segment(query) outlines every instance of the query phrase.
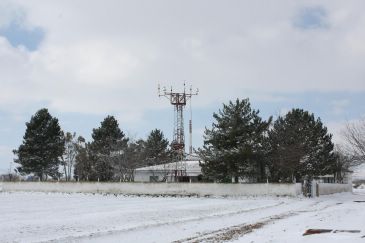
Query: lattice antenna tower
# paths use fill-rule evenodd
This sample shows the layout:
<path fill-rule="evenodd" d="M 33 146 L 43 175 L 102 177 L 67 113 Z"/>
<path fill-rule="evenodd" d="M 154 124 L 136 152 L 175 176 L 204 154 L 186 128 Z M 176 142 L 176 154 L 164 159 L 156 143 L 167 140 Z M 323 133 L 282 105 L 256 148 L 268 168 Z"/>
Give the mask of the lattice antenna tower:
<path fill-rule="evenodd" d="M 199 91 L 197 88 L 194 93 L 191 85 L 187 93 L 185 82 L 184 84 L 184 88 L 183 92 L 177 92 L 173 91 L 172 86 L 169 92 L 164 86 L 161 91 L 160 85 L 158 85 L 158 97 L 164 97 L 168 98 L 170 102 L 174 107 L 174 120 L 173 135 L 173 139 L 171 145 L 172 149 L 175 151 L 178 156 L 178 160 L 183 160 L 185 153 L 185 145 L 184 122 L 184 108 L 189 100 L 191 101 L 191 98 L 199 93 Z M 192 122 L 190 118 L 189 125 L 189 130 L 191 134 L 192 128 Z M 192 153 L 191 135 L 190 134 L 190 142 L 189 153 Z"/>

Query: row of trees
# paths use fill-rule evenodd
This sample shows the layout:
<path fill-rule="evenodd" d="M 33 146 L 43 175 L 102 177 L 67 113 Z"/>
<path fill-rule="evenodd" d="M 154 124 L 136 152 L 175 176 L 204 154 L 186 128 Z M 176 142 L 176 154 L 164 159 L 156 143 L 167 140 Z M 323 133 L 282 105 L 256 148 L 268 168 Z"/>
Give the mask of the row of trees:
<path fill-rule="evenodd" d="M 283 116 L 279 116 L 274 122 L 272 116 L 265 120 L 260 117 L 259 110 L 252 109 L 248 99 L 238 100 L 223 105 L 223 109 L 213 114 L 215 121 L 210 129 L 206 128 L 204 136 L 204 146 L 196 151 L 202 161 L 201 165 L 204 179 L 230 183 L 233 177 L 236 182 L 240 179 L 262 182 L 268 180 L 272 182 L 285 182 L 300 181 L 306 176 L 311 177 L 329 174 L 333 174 L 340 181 L 345 173 L 349 171 L 350 167 L 365 160 L 365 120 L 357 124 L 349 124 L 343 134 L 349 146 L 336 148 L 332 142 L 332 136 L 319 118 L 308 112 L 301 109 L 293 109 Z M 70 181 L 72 177 L 81 180 L 96 180 L 107 181 L 112 180 L 133 181 L 134 168 L 162 163 L 171 162 L 174 157 L 173 153 L 169 148 L 169 143 L 160 130 L 152 130 L 146 140 L 133 140 L 127 137 L 119 127 L 117 120 L 112 116 L 107 116 L 101 123 L 99 127 L 92 130 L 92 141 L 86 142 L 84 138 L 68 132 L 64 133 L 59 125 L 58 120 L 50 115 L 47 109 L 40 109 L 26 125 L 26 130 L 22 144 L 14 152 L 17 157 L 14 161 L 19 164 L 18 171 L 23 174 L 33 173 L 43 180 L 48 177 L 59 178 L 63 175 L 65 179 Z"/>
<path fill-rule="evenodd" d="M 171 157 L 171 151 L 168 147 L 169 143 L 160 130 L 156 129 L 151 132 L 146 140 L 140 139 L 136 141 L 130 140 L 120 129 L 117 120 L 112 116 L 107 116 L 101 123 L 99 128 L 93 129 L 92 136 L 93 141 L 85 144 L 79 148 L 76 158 L 75 175 L 79 180 L 96 180 L 107 181 L 112 180 L 129 181 L 133 181 L 134 171 L 137 167 L 159 164 L 168 162 Z"/>
<path fill-rule="evenodd" d="M 63 175 L 66 180 L 70 180 L 74 177 L 80 180 L 94 180 L 107 181 L 112 180 L 133 181 L 133 172 L 136 167 L 164 163 L 170 160 L 172 154 L 168 147 L 169 143 L 161 131 L 158 129 L 151 131 L 146 141 L 141 139 L 134 141 L 130 139 L 122 132 L 116 119 L 112 116 L 107 116 L 101 123 L 100 127 L 93 129 L 91 142 L 86 142 L 82 136 L 77 136 L 76 133 L 64 133 L 59 124 L 58 119 L 51 116 L 47 109 L 41 109 L 31 118 L 30 122 L 26 123 L 26 130 L 22 143 L 17 150 L 13 150 L 16 156 L 15 162 L 21 165 L 16 169 L 22 174 L 28 174 L 33 173 L 43 181 L 49 177 L 59 178 Z"/>
<path fill-rule="evenodd" d="M 206 128 L 204 138 L 204 146 L 198 152 L 203 161 L 202 168 L 206 179 L 224 182 L 229 182 L 234 178 L 236 182 L 240 179 L 252 181 L 292 182 L 301 180 L 305 177 L 312 177 L 322 175 L 333 174 L 340 182 L 354 160 L 341 150 L 335 150 L 332 141 L 332 136 L 319 118 L 315 118 L 313 114 L 301 109 L 293 109 L 283 116 L 279 116 L 274 122 L 271 116 L 268 120 L 263 120 L 259 115 L 259 110 L 252 109 L 248 99 L 238 100 L 227 105 L 223 105 L 223 109 L 213 115 L 215 121 L 210 129 Z M 362 150 L 359 146 L 358 153 Z"/>

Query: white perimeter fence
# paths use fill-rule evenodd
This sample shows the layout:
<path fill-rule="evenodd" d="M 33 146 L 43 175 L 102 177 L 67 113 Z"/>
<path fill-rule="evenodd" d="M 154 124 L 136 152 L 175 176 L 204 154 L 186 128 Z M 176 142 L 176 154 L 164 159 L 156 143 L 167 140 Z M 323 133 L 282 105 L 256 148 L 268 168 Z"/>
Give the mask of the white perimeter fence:
<path fill-rule="evenodd" d="M 321 195 L 326 195 L 343 192 L 352 192 L 352 184 L 348 183 L 348 184 L 327 183 L 319 183 L 318 186 L 318 194 Z"/>
<path fill-rule="evenodd" d="M 228 184 L 206 183 L 108 183 L 68 182 L 70 183 L 62 182 L 4 182 L 0 184 L 0 191 L 10 192 L 15 191 L 55 192 L 59 192 L 100 193 L 130 194 L 137 195 L 186 195 L 209 196 L 261 196 L 265 195 L 276 196 L 297 196 L 302 193 L 301 184 Z"/>
<path fill-rule="evenodd" d="M 231 184 L 203 183 L 111 183 L 69 182 L 4 182 L 0 184 L 0 191 L 10 192 L 15 191 L 55 192 L 64 192 L 69 193 L 73 192 L 86 193 L 109 193 L 122 194 L 145 195 L 186 195 L 209 196 L 293 196 L 297 196 L 302 194 L 302 187 L 300 183 L 292 184 Z M 325 195 L 342 192 L 352 192 L 352 188 L 351 184 L 341 184 L 319 183 L 315 190 L 318 189 L 318 193 L 313 191 L 312 195 Z"/>

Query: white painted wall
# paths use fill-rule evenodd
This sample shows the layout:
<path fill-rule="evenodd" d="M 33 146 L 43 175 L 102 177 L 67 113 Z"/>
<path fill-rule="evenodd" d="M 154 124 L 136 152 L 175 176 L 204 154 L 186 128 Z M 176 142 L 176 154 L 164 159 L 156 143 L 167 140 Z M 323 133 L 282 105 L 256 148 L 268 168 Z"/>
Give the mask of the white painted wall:
<path fill-rule="evenodd" d="M 205 183 L 92 183 L 40 182 L 5 182 L 0 185 L 0 190 L 5 191 L 30 191 L 53 192 L 72 192 L 95 193 L 107 193 L 130 194 L 163 195 L 188 195 L 211 196 L 260 196 L 264 195 L 279 196 L 296 196 L 301 194 L 301 184 L 227 184 Z"/>
<path fill-rule="evenodd" d="M 319 195 L 327 195 L 336 193 L 347 192 L 352 192 L 352 186 L 349 182 L 349 184 L 328 183 L 319 183 L 318 185 L 318 189 Z"/>
<path fill-rule="evenodd" d="M 166 172 L 156 171 L 153 172 L 149 171 L 136 171 L 134 175 L 134 181 L 137 182 L 150 182 L 150 176 L 158 176 L 158 180 L 162 180 L 166 175 Z M 171 177 L 170 175 L 169 177 Z"/>

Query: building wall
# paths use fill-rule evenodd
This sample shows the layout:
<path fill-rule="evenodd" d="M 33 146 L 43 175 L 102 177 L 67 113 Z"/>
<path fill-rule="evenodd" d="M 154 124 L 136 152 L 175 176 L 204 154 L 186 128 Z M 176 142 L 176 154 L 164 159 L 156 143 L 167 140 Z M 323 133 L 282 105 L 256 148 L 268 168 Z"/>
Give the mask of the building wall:
<path fill-rule="evenodd" d="M 156 172 L 152 173 L 141 171 L 137 171 L 139 172 L 135 172 L 134 177 L 134 181 L 137 182 L 150 182 L 150 176 L 158 176 L 159 180 L 161 180 L 165 175 L 165 173 L 160 172 Z"/>
<path fill-rule="evenodd" d="M 332 183 L 318 183 L 318 192 L 319 196 L 322 195 L 327 195 L 336 193 L 347 192 L 352 192 L 352 186 L 350 183 L 346 184 Z"/>
<path fill-rule="evenodd" d="M 162 181 L 163 178 L 166 177 L 168 182 L 172 182 L 175 180 L 175 176 L 167 173 L 163 171 L 136 171 L 134 175 L 134 181 L 137 182 L 154 182 L 152 181 L 151 180 L 151 176 L 158 177 L 158 181 Z M 191 178 L 193 182 L 194 181 L 197 181 L 197 176 L 198 178 L 199 173 L 187 173 L 187 176 Z"/>
<path fill-rule="evenodd" d="M 96 193 L 138 194 L 151 195 L 187 195 L 210 196 L 260 196 L 264 195 L 281 196 L 294 196 L 301 195 L 301 184 L 227 184 L 205 183 L 82 183 L 42 182 L 20 182 L 13 183 L 9 182 L 5 182 L 0 185 L 1 191 L 30 191 L 53 192 L 73 192 Z"/>

